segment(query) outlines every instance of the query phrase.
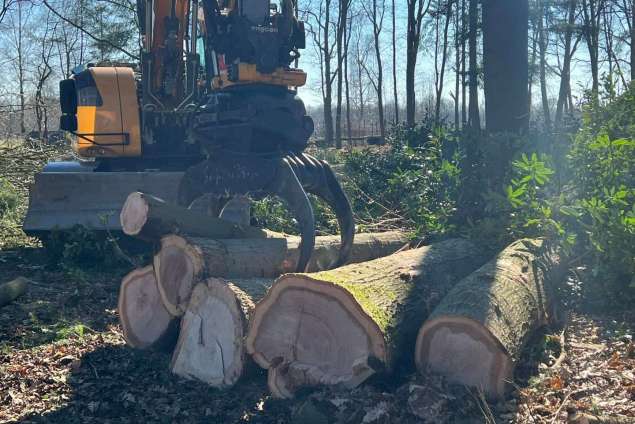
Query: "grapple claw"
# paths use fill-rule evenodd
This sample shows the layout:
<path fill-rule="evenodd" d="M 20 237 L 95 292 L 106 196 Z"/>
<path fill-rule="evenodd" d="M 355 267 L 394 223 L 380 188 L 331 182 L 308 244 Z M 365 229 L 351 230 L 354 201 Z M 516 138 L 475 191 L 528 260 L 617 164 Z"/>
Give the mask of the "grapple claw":
<path fill-rule="evenodd" d="M 253 195 L 258 196 L 274 195 L 286 202 L 288 207 L 297 221 L 301 232 L 300 255 L 297 266 L 297 272 L 306 272 L 315 244 L 315 222 L 312 207 L 306 193 L 294 171 L 287 161 L 279 159 L 268 159 L 260 157 L 238 155 L 224 155 L 203 162 L 188 169 L 180 183 L 178 195 L 179 204 L 188 208 L 194 201 L 202 196 L 209 195 L 219 198 L 225 197 Z"/>
<path fill-rule="evenodd" d="M 297 272 L 306 272 L 315 246 L 315 220 L 312 207 L 307 195 L 294 172 L 292 168 L 285 162 L 281 160 L 279 171 L 270 186 L 271 193 L 284 200 L 296 219 L 301 233 L 301 240 L 299 248 L 300 253 L 297 268 Z"/>
<path fill-rule="evenodd" d="M 331 266 L 335 267 L 342 266 L 349 260 L 354 240 L 355 232 L 355 227 L 352 209 L 348 199 L 329 164 L 325 161 L 320 160 L 307 154 L 302 154 L 301 156 L 291 155 L 287 156 L 285 160 L 292 168 L 306 191 L 324 200 L 335 213 L 337 218 L 341 236 L 341 244 L 338 259 L 336 263 Z"/>

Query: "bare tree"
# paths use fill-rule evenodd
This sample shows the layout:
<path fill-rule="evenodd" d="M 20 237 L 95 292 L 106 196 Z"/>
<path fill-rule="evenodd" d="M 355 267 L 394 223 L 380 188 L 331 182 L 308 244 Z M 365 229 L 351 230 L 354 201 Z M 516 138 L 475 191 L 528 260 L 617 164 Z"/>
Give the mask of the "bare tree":
<path fill-rule="evenodd" d="M 599 71 L 600 73 L 599 57 L 600 31 L 601 27 L 602 11 L 605 6 L 605 0 L 581 0 L 581 4 L 583 20 L 583 25 L 582 29 L 589 55 L 592 79 L 592 97 L 597 98 L 599 91 Z"/>
<path fill-rule="evenodd" d="M 406 68 L 406 105 L 407 125 L 413 127 L 415 123 L 416 102 L 415 79 L 416 66 L 421 38 L 421 32 L 423 20 L 429 9 L 431 0 L 407 0 L 408 17 L 407 22 L 407 50 L 406 57 L 407 61 Z"/>
<path fill-rule="evenodd" d="M 564 31 L 564 56 L 562 66 L 558 99 L 555 118 L 556 126 L 561 124 L 564 112 L 568 107 L 568 100 L 571 90 L 571 62 L 583 34 L 578 32 L 577 40 L 573 41 L 574 32 L 576 28 L 576 20 L 577 0 L 568 0 L 566 16 L 566 23 Z"/>
<path fill-rule="evenodd" d="M 540 62 L 540 79 L 541 97 L 544 121 L 545 126 L 548 132 L 551 128 L 551 116 L 547 88 L 547 67 L 546 54 L 548 46 L 548 37 L 544 26 L 544 22 L 547 16 L 547 9 L 545 6 L 544 0 L 538 0 L 537 7 L 538 7 L 537 26 L 539 50 Z"/>
<path fill-rule="evenodd" d="M 391 5 L 392 29 L 392 59 L 393 93 L 393 99 L 395 111 L 394 112 L 394 123 L 395 125 L 399 123 L 399 103 L 398 94 L 397 77 L 397 54 L 396 35 L 397 31 L 396 24 L 396 8 L 395 6 L 396 0 L 392 0 Z"/>
<path fill-rule="evenodd" d="M 335 135 L 336 148 L 342 148 L 342 105 L 344 74 L 344 62 L 347 55 L 348 55 L 345 37 L 348 21 L 349 10 L 352 0 L 339 0 L 339 9 L 337 25 L 336 43 L 337 57 L 337 97 L 336 112 Z"/>
<path fill-rule="evenodd" d="M 468 125 L 471 130 L 479 131 L 481 127 L 480 120 L 478 93 L 478 70 L 477 49 L 478 27 L 478 0 L 469 0 L 469 32 L 468 36 L 469 42 L 469 98 Z"/>
<path fill-rule="evenodd" d="M 370 9 L 364 3 L 364 8 L 372 26 L 373 40 L 376 64 L 376 71 L 375 78 L 370 78 L 372 84 L 376 92 L 377 98 L 377 104 L 379 120 L 380 133 L 382 137 L 386 136 L 385 120 L 384 115 L 383 86 L 383 66 L 380 42 L 380 38 L 383 27 L 383 23 L 385 12 L 385 0 L 380 0 L 379 5 L 377 0 L 373 0 Z M 367 66 L 364 68 L 369 72 Z"/>
<path fill-rule="evenodd" d="M 448 0 L 447 3 L 440 5 L 440 9 L 435 12 L 435 89 L 436 93 L 435 100 L 435 124 L 439 126 L 440 122 L 441 105 L 444 86 L 446 65 L 448 56 L 448 40 L 450 23 L 452 18 L 452 14 L 453 0 Z M 440 21 L 443 16 L 444 20 L 442 33 L 440 36 Z M 441 50 L 441 64 L 438 63 L 439 50 Z"/>

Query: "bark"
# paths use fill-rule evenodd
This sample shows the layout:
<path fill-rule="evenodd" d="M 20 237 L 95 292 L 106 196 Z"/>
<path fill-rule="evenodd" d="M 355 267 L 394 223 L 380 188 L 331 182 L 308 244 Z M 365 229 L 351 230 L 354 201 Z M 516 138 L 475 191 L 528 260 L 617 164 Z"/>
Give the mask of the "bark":
<path fill-rule="evenodd" d="M 172 357 L 170 368 L 173 373 L 185 378 L 198 380 L 218 388 L 232 387 L 251 367 L 249 358 L 245 351 L 243 342 L 247 329 L 248 321 L 257 301 L 261 300 L 273 281 L 268 279 L 230 280 L 210 279 L 195 286 L 186 312 L 182 320 L 179 338 Z"/>
<path fill-rule="evenodd" d="M 165 306 L 173 315 L 181 316 L 185 311 L 193 288 L 200 276 L 242 278 L 275 278 L 281 275 L 295 270 L 299 254 L 298 248 L 300 241 L 298 237 L 259 239 L 225 240 L 217 240 L 194 238 L 188 240 L 174 235 L 162 238 L 161 249 L 155 256 L 154 262 L 159 288 Z M 379 234 L 360 234 L 356 236 L 349 263 L 362 262 L 394 253 L 408 243 L 407 237 L 403 233 L 394 232 Z M 309 265 L 309 272 L 330 269 L 338 259 L 340 236 L 316 237 L 316 247 Z"/>
<path fill-rule="evenodd" d="M 465 240 L 453 239 L 429 246 L 362 263 L 314 274 L 289 274 L 279 279 L 265 297 L 256 307 L 246 341 L 247 350 L 261 367 L 269 370 L 268 384 L 273 394 L 279 397 L 291 397 L 299 387 L 341 384 L 348 387 L 355 387 L 377 372 L 391 372 L 412 362 L 412 350 L 416 333 L 426 316 L 454 284 L 486 261 L 483 249 Z"/>
<path fill-rule="evenodd" d="M 420 371 L 429 370 L 445 375 L 452 381 L 463 385 L 479 387 L 492 398 L 502 397 L 512 380 L 513 370 L 525 345 L 536 330 L 551 319 L 553 304 L 552 285 L 561 275 L 560 257 L 543 240 L 521 240 L 511 245 L 484 266 L 463 280 L 451 291 L 434 311 L 418 334 L 415 352 L 415 361 Z"/>
<path fill-rule="evenodd" d="M 0 308 L 12 302 L 19 297 L 25 294 L 27 290 L 29 282 L 28 280 L 22 277 L 19 277 L 11 281 L 0 285 Z"/>
<path fill-rule="evenodd" d="M 483 45 L 486 118 L 487 130 L 491 133 L 502 133 L 506 132 L 516 134 L 524 133 L 528 128 L 528 38 L 528 1 L 510 2 L 506 0 L 485 0 L 483 4 Z"/>
<path fill-rule="evenodd" d="M 169 313 L 163 304 L 158 289 L 153 266 L 143 268 L 135 270 L 123 278 L 119 294 L 118 309 L 124 338 L 129 346 L 138 349 L 153 349 L 165 351 L 170 351 L 174 346 L 178 332 L 178 319 Z"/>
<path fill-rule="evenodd" d="M 478 94 L 478 73 L 477 50 L 478 26 L 478 0 L 469 0 L 469 31 L 468 35 L 469 43 L 469 90 L 468 125 L 471 130 L 478 132 L 481 128 L 479 107 Z"/>
<path fill-rule="evenodd" d="M 123 231 L 126 235 L 133 236 L 149 241 L 158 241 L 164 236 L 170 234 L 182 234 L 194 237 L 202 237 L 222 239 L 237 238 L 264 238 L 268 236 L 265 231 L 251 227 L 245 228 L 228 221 L 174 205 L 148 194 L 136 192 L 129 195 L 120 214 L 120 220 Z"/>

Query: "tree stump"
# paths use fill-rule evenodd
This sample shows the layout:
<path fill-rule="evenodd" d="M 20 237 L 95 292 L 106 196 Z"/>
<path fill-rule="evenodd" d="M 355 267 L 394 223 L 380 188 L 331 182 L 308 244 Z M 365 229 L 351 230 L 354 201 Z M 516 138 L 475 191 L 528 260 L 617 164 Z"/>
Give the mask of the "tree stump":
<path fill-rule="evenodd" d="M 419 371 L 430 370 L 445 375 L 452 381 L 469 386 L 480 387 L 491 398 L 501 398 L 513 376 L 514 367 L 523 349 L 533 332 L 549 320 L 552 306 L 551 283 L 561 276 L 561 258 L 541 240 L 521 240 L 511 245 L 484 266 L 463 280 L 448 294 L 419 331 L 415 352 L 415 361 Z"/>
<path fill-rule="evenodd" d="M 465 240 L 454 239 L 375 260 L 315 274 L 289 274 L 280 278 L 261 302 L 257 304 L 246 341 L 247 350 L 261 367 L 269 370 L 269 386 L 274 396 L 288 398 L 300 387 L 341 384 L 348 387 L 355 387 L 377 372 L 392 371 L 399 365 L 406 367 L 411 363 L 416 333 L 425 318 L 454 284 L 487 261 L 482 248 Z"/>

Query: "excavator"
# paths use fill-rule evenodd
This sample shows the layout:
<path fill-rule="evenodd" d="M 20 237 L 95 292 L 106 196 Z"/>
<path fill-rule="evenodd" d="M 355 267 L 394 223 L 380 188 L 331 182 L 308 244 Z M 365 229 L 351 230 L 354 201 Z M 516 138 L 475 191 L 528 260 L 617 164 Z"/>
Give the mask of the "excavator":
<path fill-rule="evenodd" d="M 78 160 L 49 163 L 37 177 L 30 193 L 30 202 L 24 225 L 25 232 L 42 238 L 56 230 L 67 230 L 79 225 L 96 230 L 120 230 L 118 214 L 129 192 L 141 191 L 187 208 L 197 207 L 204 198 L 213 205 L 206 209 L 217 215 L 231 199 L 275 196 L 284 201 L 297 223 L 301 236 L 298 272 L 306 269 L 315 244 L 315 218 L 307 193 L 322 199 L 335 212 L 342 237 L 337 266 L 348 260 L 354 237 L 354 221 L 350 203 L 329 164 L 304 153 L 315 126 L 296 90 L 306 84 L 307 74 L 297 67 L 300 51 L 305 48 L 305 24 L 298 19 L 296 0 L 137 0 L 137 9 L 143 45 L 139 64 L 132 66 L 88 65 L 75 70 L 71 78 L 60 81 L 61 129 L 73 134 L 72 148 Z"/>

